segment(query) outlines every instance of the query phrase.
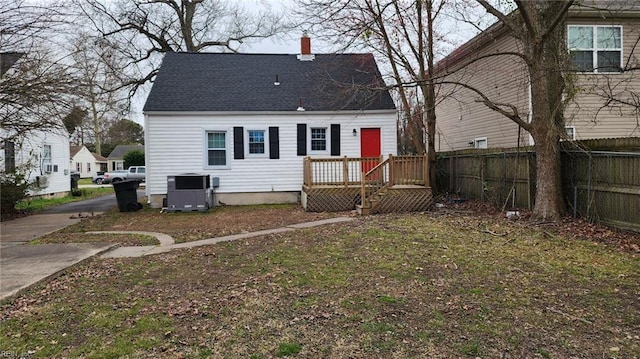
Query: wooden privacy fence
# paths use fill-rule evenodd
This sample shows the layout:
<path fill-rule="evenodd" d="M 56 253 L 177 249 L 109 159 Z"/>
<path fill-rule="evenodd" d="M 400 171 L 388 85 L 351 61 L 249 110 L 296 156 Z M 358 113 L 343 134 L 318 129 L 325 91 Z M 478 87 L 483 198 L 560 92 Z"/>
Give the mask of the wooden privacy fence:
<path fill-rule="evenodd" d="M 577 150 L 567 150 L 562 152 L 562 171 L 563 193 L 569 211 L 575 216 L 583 216 L 593 220 L 623 228 L 640 231 L 640 152 L 589 151 Z M 451 196 L 459 196 L 463 198 L 490 201 L 503 208 L 532 208 L 534 203 L 535 189 L 535 153 L 531 147 L 518 150 L 512 149 L 496 150 L 494 149 L 440 153 L 438 160 L 438 179 L 441 189 Z"/>

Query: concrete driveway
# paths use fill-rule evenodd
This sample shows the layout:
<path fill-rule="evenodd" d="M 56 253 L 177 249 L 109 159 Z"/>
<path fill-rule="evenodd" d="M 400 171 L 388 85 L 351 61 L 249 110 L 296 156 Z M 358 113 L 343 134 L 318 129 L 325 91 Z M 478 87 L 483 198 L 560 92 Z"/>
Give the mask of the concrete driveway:
<path fill-rule="evenodd" d="M 96 198 L 62 205 L 49 209 L 38 214 L 9 221 L 1 222 L 0 227 L 0 299 L 5 299 L 16 295 L 26 288 L 46 279 L 57 275 L 68 267 L 106 251 L 115 246 L 109 243 L 71 244 L 53 244 L 31 245 L 27 242 L 81 221 L 81 217 L 96 215 L 117 206 L 115 194 Z M 144 191 L 138 191 L 138 198 L 144 196 Z"/>

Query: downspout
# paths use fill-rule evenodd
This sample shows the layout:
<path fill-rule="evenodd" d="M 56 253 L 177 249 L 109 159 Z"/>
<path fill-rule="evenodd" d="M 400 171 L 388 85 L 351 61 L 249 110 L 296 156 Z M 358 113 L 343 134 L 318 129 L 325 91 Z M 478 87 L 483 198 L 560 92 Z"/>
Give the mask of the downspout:
<path fill-rule="evenodd" d="M 532 98 L 532 83 L 529 72 L 528 75 L 528 108 L 529 106 L 528 113 L 528 123 L 531 123 L 533 117 Z M 529 131 L 529 145 L 531 146 L 535 145 L 535 142 L 533 137 Z"/>

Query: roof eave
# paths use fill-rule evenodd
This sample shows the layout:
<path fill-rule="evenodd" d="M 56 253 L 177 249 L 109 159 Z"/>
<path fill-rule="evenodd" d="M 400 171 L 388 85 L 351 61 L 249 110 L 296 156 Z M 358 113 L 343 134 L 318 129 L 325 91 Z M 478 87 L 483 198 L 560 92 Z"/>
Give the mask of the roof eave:
<path fill-rule="evenodd" d="M 258 115 L 291 115 L 291 116 L 304 114 L 323 115 L 352 114 L 361 114 L 394 113 L 398 110 L 394 109 L 357 110 L 307 111 L 230 111 L 144 111 L 143 114 L 147 116 L 183 116 L 187 115 L 206 116 L 225 116 Z"/>

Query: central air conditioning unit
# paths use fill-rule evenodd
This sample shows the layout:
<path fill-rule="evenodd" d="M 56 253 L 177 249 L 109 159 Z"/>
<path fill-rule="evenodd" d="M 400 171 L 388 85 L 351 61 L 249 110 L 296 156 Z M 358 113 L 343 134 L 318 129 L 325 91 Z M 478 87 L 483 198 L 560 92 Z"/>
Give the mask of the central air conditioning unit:
<path fill-rule="evenodd" d="M 39 188 L 46 188 L 48 185 L 49 181 L 47 176 L 41 175 L 43 176 L 36 176 L 36 186 Z"/>
<path fill-rule="evenodd" d="M 167 189 L 166 208 L 168 212 L 187 211 L 206 211 L 213 206 L 214 200 L 213 190 L 211 187 L 211 180 L 209 175 L 205 175 L 190 173 L 177 175 L 167 177 Z"/>

